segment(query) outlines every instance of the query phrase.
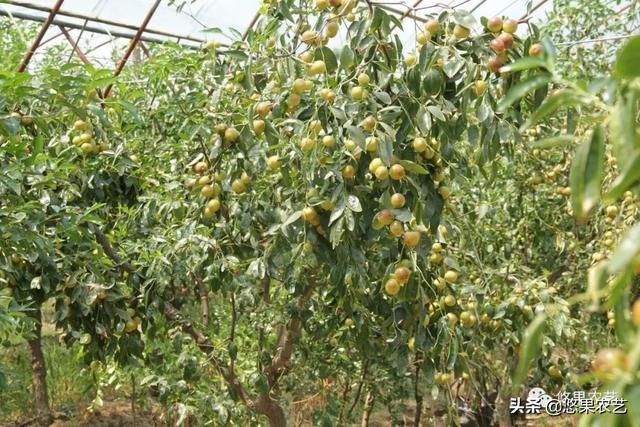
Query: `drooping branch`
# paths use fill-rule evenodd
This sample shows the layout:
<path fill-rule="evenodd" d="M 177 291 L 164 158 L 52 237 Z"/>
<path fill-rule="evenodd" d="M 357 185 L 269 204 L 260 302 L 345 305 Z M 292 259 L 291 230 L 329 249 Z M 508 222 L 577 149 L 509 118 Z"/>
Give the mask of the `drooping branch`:
<path fill-rule="evenodd" d="M 127 262 L 123 262 L 122 258 L 121 258 L 113 248 L 105 235 L 99 227 L 91 223 L 90 228 L 93 233 L 94 233 L 96 240 L 101 246 L 106 256 L 116 263 L 116 267 L 121 270 L 132 274 L 136 272 L 136 269 L 132 265 Z"/>
<path fill-rule="evenodd" d="M 268 393 L 255 396 L 247 392 L 231 367 L 223 363 L 214 353 L 214 347 L 212 341 L 189 321 L 169 302 L 163 302 L 164 310 L 164 316 L 170 323 L 179 325 L 182 331 L 193 338 L 201 351 L 208 356 L 208 360 L 243 403 L 250 409 L 267 417 L 271 426 L 286 427 L 286 418 L 282 407 Z M 131 264 L 124 262 L 110 243 L 104 233 L 95 224 L 91 228 L 98 242 L 103 249 L 106 255 L 116 263 L 116 267 L 123 271 L 135 274 L 136 270 Z M 283 340 L 283 346 L 274 360 L 289 361 L 293 348 L 293 335 L 299 333 L 300 325 L 298 318 L 298 322 L 292 321 L 288 330 L 295 334 L 288 333 Z M 297 302 L 301 311 L 314 288 L 311 284 Z M 282 362 L 277 363 L 271 366 L 281 366 Z"/>
<path fill-rule="evenodd" d="M 236 394 L 247 406 L 252 407 L 254 398 L 248 394 L 233 371 L 233 370 L 223 364 L 214 354 L 214 347 L 210 339 L 184 318 L 179 311 L 168 302 L 164 302 L 164 314 L 167 319 L 173 323 L 179 325 L 182 331 L 193 338 L 201 351 L 207 355 L 209 361 L 234 391 Z"/>
<path fill-rule="evenodd" d="M 214 354 L 214 347 L 210 339 L 182 316 L 180 312 L 171 304 L 163 301 L 165 318 L 172 323 L 178 324 L 183 332 L 193 338 L 200 350 L 208 356 L 208 360 L 234 390 L 240 399 L 249 406 L 252 399 L 246 392 L 232 370 L 225 366 Z M 92 224 L 91 229 L 95 236 L 96 240 L 101 246 L 105 254 L 116 263 L 116 267 L 122 270 L 133 274 L 137 270 L 130 264 L 122 260 L 108 240 L 106 236 L 98 226 Z"/>

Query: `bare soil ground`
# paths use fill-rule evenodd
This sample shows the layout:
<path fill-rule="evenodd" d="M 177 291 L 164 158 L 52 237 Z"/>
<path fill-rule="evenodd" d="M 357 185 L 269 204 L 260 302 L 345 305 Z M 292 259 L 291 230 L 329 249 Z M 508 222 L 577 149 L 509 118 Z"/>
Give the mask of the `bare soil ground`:
<path fill-rule="evenodd" d="M 55 420 L 49 427 L 82 427 L 86 426 L 97 427 L 157 427 L 167 425 L 161 419 L 159 411 L 145 411 L 138 409 L 134 415 L 131 408 L 130 402 L 121 400 L 105 400 L 104 405 L 92 412 L 85 410 L 79 410 L 74 414 L 69 415 L 61 413 L 55 414 Z M 30 427 L 38 425 L 35 419 L 31 418 L 24 418 L 3 424 L 3 427 Z"/>

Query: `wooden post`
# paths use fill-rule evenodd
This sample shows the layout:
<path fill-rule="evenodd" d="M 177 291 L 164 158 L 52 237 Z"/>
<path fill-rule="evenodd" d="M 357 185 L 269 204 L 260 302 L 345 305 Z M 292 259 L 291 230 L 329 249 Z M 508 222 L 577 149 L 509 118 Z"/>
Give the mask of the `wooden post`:
<path fill-rule="evenodd" d="M 45 21 L 31 47 L 28 51 L 23 58 L 19 67 L 18 72 L 24 72 L 38 47 L 39 47 L 42 40 L 45 34 L 53 21 L 54 18 L 63 4 L 64 0 L 57 0 L 49 15 Z"/>

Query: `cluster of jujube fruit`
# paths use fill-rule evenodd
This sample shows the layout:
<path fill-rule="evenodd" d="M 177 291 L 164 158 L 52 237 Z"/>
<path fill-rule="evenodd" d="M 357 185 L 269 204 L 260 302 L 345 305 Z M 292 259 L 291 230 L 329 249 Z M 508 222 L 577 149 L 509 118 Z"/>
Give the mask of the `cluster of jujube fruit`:
<path fill-rule="evenodd" d="M 112 146 L 106 142 L 99 143 L 95 141 L 93 130 L 90 123 L 83 120 L 76 120 L 73 125 L 73 131 L 75 134 L 72 139 L 72 143 L 80 148 L 83 154 L 86 156 L 98 154 L 107 150 Z"/>

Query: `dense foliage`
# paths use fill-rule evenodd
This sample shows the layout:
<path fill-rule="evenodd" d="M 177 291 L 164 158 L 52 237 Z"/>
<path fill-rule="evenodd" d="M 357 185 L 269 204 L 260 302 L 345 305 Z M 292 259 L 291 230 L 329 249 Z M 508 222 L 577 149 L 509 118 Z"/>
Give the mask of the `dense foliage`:
<path fill-rule="evenodd" d="M 526 37 L 515 20 L 496 18 L 479 22 L 467 12 L 452 9 L 429 17 L 413 46 L 404 46 L 394 32 L 403 23 L 381 8 L 352 1 L 283 2 L 264 2 L 261 18 L 246 39 L 232 31 L 228 48 L 211 41 L 202 51 L 187 51 L 176 45 L 156 46 L 147 61 L 127 69 L 123 78 L 73 62 L 60 66 L 49 54 L 28 73 L 15 73 L 20 31 L 6 31 L 1 41 L 10 63 L 0 71 L 0 216 L 1 326 L 12 325 L 11 332 L 40 323 L 43 304 L 54 300 L 54 322 L 65 345 L 78 347 L 98 386 L 128 381 L 129 372 L 143 373 L 141 384 L 176 422 L 258 425 L 265 415 L 271 425 L 284 425 L 301 397 L 323 395 L 309 417 L 322 426 L 352 423 L 379 401 L 396 417 L 404 400 L 438 399 L 467 405 L 490 418 L 504 417 L 509 397 L 520 393 L 522 384 L 554 390 L 604 385 L 634 399 L 638 391 L 640 305 L 633 303 L 638 236 L 636 186 L 638 182 L 638 37 L 630 39 L 616 56 L 597 47 L 574 52 L 585 63 L 571 64 L 574 53 L 561 47 L 573 34 L 529 25 Z M 598 36 L 590 22 L 611 6 L 589 1 L 594 12 L 575 22 L 587 37 Z M 637 425 L 637 398 L 628 417 L 585 419 L 593 425 Z M 573 2 L 557 2 L 550 29 L 575 12 Z M 349 43 L 336 48 L 330 41 L 341 30 Z M 582 65 L 589 68 L 590 84 L 575 78 Z M 102 100 L 100 88 L 114 83 L 114 96 Z M 626 20 L 612 22 L 609 32 L 628 28 Z M 37 344 L 38 326 L 24 337 Z"/>

